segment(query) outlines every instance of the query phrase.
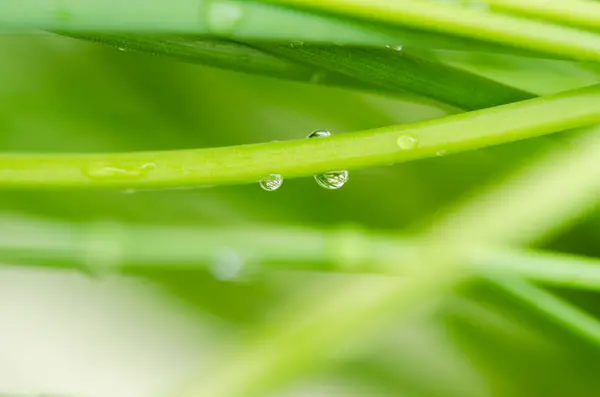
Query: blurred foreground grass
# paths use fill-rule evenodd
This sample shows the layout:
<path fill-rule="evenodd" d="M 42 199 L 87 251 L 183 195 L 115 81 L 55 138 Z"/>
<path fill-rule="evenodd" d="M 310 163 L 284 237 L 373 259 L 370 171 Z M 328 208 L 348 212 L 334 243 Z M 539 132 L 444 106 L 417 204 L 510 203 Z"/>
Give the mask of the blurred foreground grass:
<path fill-rule="evenodd" d="M 42 234 L 39 227 L 20 235 L 13 230 L 29 220 L 48 222 L 61 230 L 90 230 L 90 240 L 74 258 L 89 272 L 23 267 L 48 264 L 33 251 L 25 259 L 6 256 L 0 279 L 0 323 L 12 324 L 0 332 L 0 367 L 13 375 L 0 378 L 0 393 L 60 393 L 85 396 L 129 396 L 164 395 L 191 379 L 195 385 L 186 396 L 280 395 L 301 396 L 597 396 L 600 384 L 595 372 L 600 356 L 598 293 L 555 287 L 538 289 L 506 273 L 479 274 L 441 294 L 425 295 L 408 316 L 407 307 L 393 304 L 380 309 L 388 320 L 383 326 L 373 317 L 351 319 L 353 307 L 361 314 L 363 300 L 396 289 L 400 279 L 386 276 L 335 273 L 337 264 L 352 269 L 352 261 L 374 253 L 355 236 L 420 236 L 423 230 L 451 230 L 462 244 L 462 228 L 442 229 L 456 203 L 476 203 L 477 192 L 487 187 L 510 186 L 511 175 L 566 150 L 578 148 L 582 133 L 566 131 L 547 137 L 387 167 L 351 172 L 349 183 L 338 191 L 325 191 L 310 178 L 289 180 L 275 194 L 262 191 L 257 184 L 192 190 L 121 191 L 9 190 L 0 194 L 0 208 L 5 215 L 4 240 L 28 248 L 27 236 L 58 251 L 60 232 Z M 442 117 L 457 109 L 355 91 L 304 84 L 221 70 L 46 33 L 1 36 L 0 147 L 3 153 L 121 152 L 212 147 L 303 138 L 315 129 L 328 129 L 335 134 Z M 299 230 L 318 231 L 342 237 L 325 241 L 319 252 L 331 253 L 305 271 L 276 267 L 260 273 L 261 262 L 243 256 L 226 237 L 195 263 L 184 266 L 136 266 L 134 274 L 120 275 L 119 249 L 129 243 L 114 236 L 127 227 L 179 230 L 251 230 L 258 234 L 266 227 L 282 227 L 282 238 Z M 510 196 L 493 196 L 488 206 L 507 216 L 499 231 L 485 229 L 493 214 L 485 212 L 465 222 L 481 233 L 464 229 L 468 244 L 505 232 L 502 242 L 533 243 L 533 247 L 592 257 L 600 256 L 598 212 L 588 208 L 598 196 L 593 189 L 581 197 L 560 191 L 585 186 L 575 175 L 540 201 L 538 208 L 557 208 L 548 215 L 537 214 L 533 205 L 526 214 L 517 214 L 511 205 L 528 200 L 515 194 L 536 189 L 527 185 Z M 474 52 L 422 51 L 423 58 L 438 60 L 541 96 L 598 83 L 599 75 L 594 64 Z M 410 271 L 429 278 L 426 267 L 460 254 L 447 247 L 431 245 L 414 260 L 423 268 Z M 177 233 L 151 247 L 167 257 L 179 255 Z M 233 278 L 209 270 L 221 264 L 247 266 L 249 272 Z M 560 225 L 539 241 L 533 231 L 554 216 Z M 292 256 L 306 253 L 299 238 L 298 245 L 273 246 L 271 250 Z M 326 291 L 348 291 L 333 303 Z M 577 210 L 563 212 L 582 202 L 588 207 L 583 215 Z M 565 301 L 582 311 L 562 308 Z M 59 267 L 72 262 L 61 257 Z M 590 181 L 598 170 L 588 169 Z M 336 339 L 350 341 L 336 346 Z"/>

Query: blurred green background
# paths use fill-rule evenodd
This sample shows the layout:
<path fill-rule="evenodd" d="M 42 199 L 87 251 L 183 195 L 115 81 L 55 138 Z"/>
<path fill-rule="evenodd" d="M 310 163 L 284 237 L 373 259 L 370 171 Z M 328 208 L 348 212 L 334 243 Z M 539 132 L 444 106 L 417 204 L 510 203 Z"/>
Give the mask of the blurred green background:
<path fill-rule="evenodd" d="M 210 147 L 302 138 L 317 129 L 327 129 L 336 134 L 444 116 L 446 111 L 431 106 L 338 89 L 306 85 L 186 64 L 163 58 L 47 34 L 0 36 L 0 149 L 4 152 L 116 152 Z M 63 346 L 52 351 L 65 360 L 82 355 L 67 335 L 104 334 L 108 345 L 121 347 L 123 328 L 132 327 L 128 341 L 138 340 L 139 346 L 99 360 L 108 367 L 119 361 L 122 375 L 141 362 L 177 363 L 169 366 L 150 366 L 136 376 L 113 376 L 85 362 L 68 364 L 88 374 L 98 370 L 114 383 L 89 375 L 88 389 L 64 377 L 54 383 L 38 383 L 59 389 L 35 391 L 76 395 L 147 396 L 166 391 L 191 372 L 198 359 L 212 360 L 223 346 L 262 323 L 292 295 L 301 294 L 322 278 L 349 277 L 315 272 L 273 272 L 241 280 L 219 281 L 207 270 L 145 270 L 137 278 L 119 277 L 98 280 L 72 271 L 55 272 L 6 266 L 0 273 L 0 323 L 14 323 L 0 340 L 0 363 L 27 374 L 27 386 L 37 385 L 45 365 L 26 366 L 44 355 L 43 349 L 33 349 L 32 341 Z M 369 232 L 411 233 L 434 222 L 444 208 L 485 185 L 501 180 L 549 149 L 568 144 L 571 135 L 567 132 L 548 138 L 536 139 L 484 150 L 351 173 L 349 183 L 338 191 L 323 190 L 311 179 L 285 180 L 282 189 L 270 194 L 253 185 L 185 190 L 145 191 L 129 194 L 119 191 L 3 191 L 0 195 L 0 211 L 62 222 L 113 221 L 157 226 L 224 227 L 292 226 L 332 230 L 359 229 Z M 367 349 L 323 356 L 324 365 L 309 380 L 290 386 L 281 396 L 598 396 L 600 380 L 596 373 L 600 345 L 587 342 L 552 322 L 539 313 L 481 280 L 472 283 L 438 306 L 375 336 Z M 597 73 L 582 66 L 560 61 L 528 60 L 512 57 L 442 52 L 434 55 L 451 63 L 537 93 L 550 93 L 598 82 Z M 593 256 L 600 256 L 600 223 L 596 212 L 544 244 L 546 248 Z M 555 291 L 592 312 L 599 312 L 598 294 Z M 15 341 L 22 349 L 9 349 L 10 337 L 32 330 L 23 316 L 66 337 L 40 331 Z M 0 377 L 0 387 L 22 393 L 16 376 Z M 110 314 L 123 302 L 136 302 L 120 316 Z M 91 320 L 99 327 L 86 331 L 75 324 Z M 154 372 L 165 378 L 162 384 L 147 382 Z M 44 311 L 64 313 L 41 319 Z M 105 315 L 93 315 L 99 304 Z M 77 310 L 64 309 L 78 300 Z M 165 367 L 179 369 L 165 376 Z M 93 361 L 96 352 L 83 355 Z"/>

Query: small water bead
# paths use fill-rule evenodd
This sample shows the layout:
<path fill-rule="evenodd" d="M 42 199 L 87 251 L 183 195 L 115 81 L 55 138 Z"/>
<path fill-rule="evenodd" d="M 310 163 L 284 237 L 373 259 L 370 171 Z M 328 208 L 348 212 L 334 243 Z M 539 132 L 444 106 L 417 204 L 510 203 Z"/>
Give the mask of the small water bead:
<path fill-rule="evenodd" d="M 122 47 L 117 47 L 117 50 L 120 51 L 126 51 L 126 48 Z"/>
<path fill-rule="evenodd" d="M 392 50 L 397 51 L 399 52 L 403 50 L 403 45 L 398 45 L 394 46 L 390 45 L 386 45 L 386 48 Z"/>
<path fill-rule="evenodd" d="M 349 176 L 348 171 L 342 170 L 338 171 L 330 171 L 325 173 L 319 174 L 314 176 L 316 182 L 322 187 L 329 190 L 334 190 L 338 189 L 342 187 L 348 182 Z M 331 136 L 331 132 L 324 130 L 317 130 L 308 135 L 308 139 L 317 138 L 326 138 Z"/>
<path fill-rule="evenodd" d="M 230 281 L 239 277 L 243 270 L 245 263 L 244 258 L 236 251 L 229 248 L 219 249 L 215 254 L 210 268 L 213 275 L 216 279 L 223 281 Z"/>
<path fill-rule="evenodd" d="M 400 149 L 405 150 L 412 150 L 418 147 L 419 142 L 418 141 L 414 136 L 407 134 L 403 134 L 398 137 L 397 142 L 397 143 Z"/>
<path fill-rule="evenodd" d="M 209 7 L 206 13 L 207 23 L 211 30 L 218 33 L 232 33 L 244 17 L 244 9 L 238 4 L 230 1 L 222 0 L 217 0 L 209 3 Z"/>
<path fill-rule="evenodd" d="M 447 150 L 442 149 L 442 150 L 437 151 L 436 154 L 439 157 L 445 156 L 447 154 Z"/>
<path fill-rule="evenodd" d="M 156 168 L 156 163 L 144 163 L 142 164 L 103 164 L 86 166 L 82 169 L 82 173 L 91 179 L 98 180 L 135 180 L 144 178 L 152 170 Z"/>
<path fill-rule="evenodd" d="M 282 185 L 283 183 L 283 179 L 281 175 L 277 174 L 271 174 L 266 177 L 262 178 L 259 182 L 260 187 L 264 190 L 269 192 L 278 190 Z"/>
<path fill-rule="evenodd" d="M 329 131 L 323 130 L 317 130 L 315 131 L 314 131 L 310 134 L 308 136 L 309 139 L 314 138 L 325 138 L 331 136 L 331 134 Z"/>

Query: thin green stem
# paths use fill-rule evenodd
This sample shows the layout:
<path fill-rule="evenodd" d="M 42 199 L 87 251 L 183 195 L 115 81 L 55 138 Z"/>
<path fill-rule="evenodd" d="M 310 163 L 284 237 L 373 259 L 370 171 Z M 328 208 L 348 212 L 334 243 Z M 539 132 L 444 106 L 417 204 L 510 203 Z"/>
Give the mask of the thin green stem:
<path fill-rule="evenodd" d="M 404 0 L 400 2 L 393 0 L 373 0 L 366 2 L 347 0 L 325 0 L 316 2 L 311 0 L 268 0 L 272 3 L 293 5 L 306 9 L 313 9 L 331 13 L 335 15 L 344 15 L 383 22 L 402 27 L 408 27 L 456 35 L 462 37 L 474 38 L 484 41 L 545 53 L 549 55 L 581 60 L 600 60 L 600 35 L 594 33 L 558 25 L 547 22 L 531 20 L 443 3 L 433 5 L 429 2 L 420 0 Z"/>
<path fill-rule="evenodd" d="M 335 169 L 358 169 L 437 156 L 441 153 L 454 153 L 511 142 L 600 122 L 600 85 L 555 95 L 413 124 L 394 126 L 348 134 L 342 134 L 325 139 L 307 139 L 230 147 L 190 150 L 82 155 L 4 155 L 0 157 L 0 186 L 8 188 L 144 188 L 224 185 L 228 184 L 255 183 L 269 174 L 277 173 L 287 178 L 304 177 Z"/>
<path fill-rule="evenodd" d="M 545 315 L 555 322 L 563 326 L 572 332 L 588 340 L 600 348 L 600 322 L 593 316 L 555 296 L 525 281 L 512 277 L 506 277 L 498 276 L 490 279 L 491 282 L 499 285 L 502 289 L 521 300 Z"/>
<path fill-rule="evenodd" d="M 570 0 L 566 2 L 551 0 L 480 0 L 484 3 L 489 5 L 490 9 L 524 15 L 530 17 L 545 19 L 569 26 L 574 26 L 596 30 L 600 29 L 600 5 L 597 1 L 591 0 Z"/>
<path fill-rule="evenodd" d="M 232 251 L 243 260 L 250 260 L 255 270 L 307 270 L 402 276 L 406 270 L 399 263 L 418 247 L 412 240 L 390 235 L 377 235 L 348 230 L 328 231 L 294 228 L 217 229 L 152 227 L 112 223 L 69 224 L 57 222 L 9 218 L 0 220 L 5 236 L 0 243 L 0 262 L 13 264 L 94 271 L 94 267 L 106 268 L 116 272 L 135 272 L 153 268 L 169 269 L 176 272 L 182 269 L 197 269 L 210 267 L 224 251 Z M 547 252 L 539 250 L 480 249 L 471 246 L 467 259 L 475 267 L 510 272 L 521 277 L 551 285 L 584 289 L 600 290 L 600 259 Z"/>

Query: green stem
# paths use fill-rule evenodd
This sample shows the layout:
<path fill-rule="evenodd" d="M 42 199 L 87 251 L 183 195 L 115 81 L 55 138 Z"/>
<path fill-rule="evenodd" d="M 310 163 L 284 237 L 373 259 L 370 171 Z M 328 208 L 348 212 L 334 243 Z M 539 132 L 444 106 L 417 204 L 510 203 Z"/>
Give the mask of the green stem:
<path fill-rule="evenodd" d="M 342 134 L 325 139 L 307 139 L 230 147 L 190 150 L 82 155 L 4 155 L 0 157 L 0 186 L 8 188 L 145 188 L 224 185 L 256 182 L 270 174 L 277 173 L 287 178 L 304 177 L 336 169 L 359 169 L 437 156 L 441 153 L 454 153 L 511 142 L 600 122 L 600 85 L 555 95 L 413 124 L 394 126 L 348 134 Z"/>
<path fill-rule="evenodd" d="M 543 290 L 525 281 L 512 277 L 503 277 L 499 276 L 490 279 L 490 281 L 498 285 L 504 290 L 534 308 L 548 317 L 553 321 L 565 327 L 575 334 L 588 340 L 597 346 L 600 346 L 600 323 L 595 317 Z"/>
<path fill-rule="evenodd" d="M 600 29 L 600 5 L 597 1 L 589 0 L 571 0 L 565 2 L 550 0 L 479 0 L 489 5 L 490 9 L 524 15 L 530 17 L 535 17 L 552 21 L 569 26 L 574 26 L 596 30 Z"/>
<path fill-rule="evenodd" d="M 415 0 L 404 0 L 400 2 L 393 0 L 354 1 L 350 0 L 267 0 L 271 3 L 293 5 L 306 9 L 319 10 L 337 15 L 344 15 L 387 23 L 402 27 L 408 27 L 449 34 L 530 50 L 550 55 L 580 60 L 600 60 L 600 35 L 546 22 L 532 20 L 448 4 L 441 3 L 433 5 L 429 1 Z"/>
<path fill-rule="evenodd" d="M 111 223 L 69 224 L 57 222 L 10 218 L 0 221 L 6 236 L 0 243 L 0 262 L 13 264 L 94 271 L 94 267 L 106 268 L 116 272 L 136 272 L 152 268 L 168 269 L 175 272 L 184 269 L 208 268 L 224 250 L 234 251 L 239 257 L 249 259 L 257 270 L 306 270 L 381 274 L 401 277 L 405 269 L 397 265 L 417 247 L 413 241 L 390 235 L 375 235 L 351 230 L 327 231 L 293 228 L 218 229 L 152 227 Z M 600 290 L 600 260 L 536 250 L 480 249 L 472 247 L 467 257 L 474 267 L 511 272 L 518 276 L 552 285 L 572 288 Z"/>

